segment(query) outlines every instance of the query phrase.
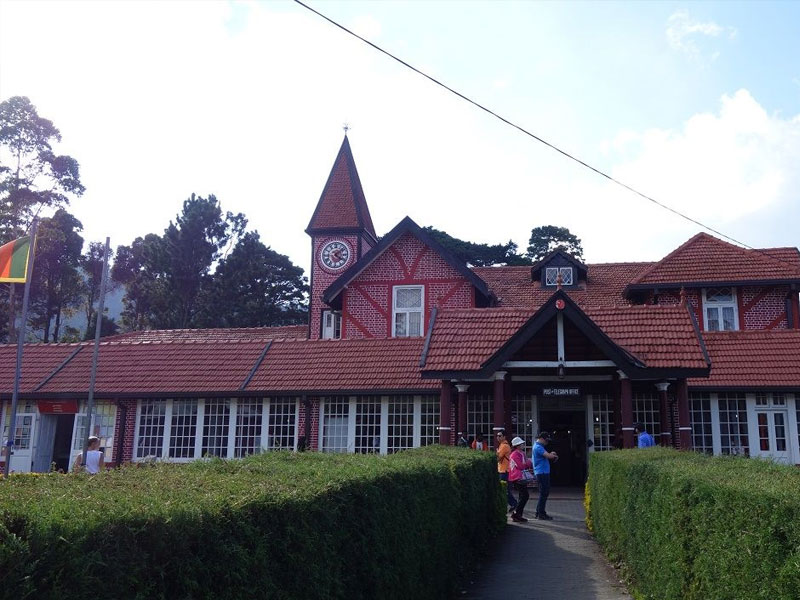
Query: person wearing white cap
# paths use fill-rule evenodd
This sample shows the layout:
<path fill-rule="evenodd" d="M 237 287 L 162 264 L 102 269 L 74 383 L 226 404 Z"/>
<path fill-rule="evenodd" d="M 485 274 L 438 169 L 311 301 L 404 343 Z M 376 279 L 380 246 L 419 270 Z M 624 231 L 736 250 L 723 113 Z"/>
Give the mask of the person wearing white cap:
<path fill-rule="evenodd" d="M 517 505 L 515 509 L 511 514 L 511 519 L 516 522 L 527 522 L 528 520 L 523 515 L 524 508 L 529 498 L 529 493 L 527 488 L 528 480 L 525 470 L 532 468 L 532 462 L 525 457 L 524 450 L 525 441 L 518 436 L 512 439 L 511 444 L 513 449 L 509 458 L 508 483 L 516 489 L 519 497 Z"/>

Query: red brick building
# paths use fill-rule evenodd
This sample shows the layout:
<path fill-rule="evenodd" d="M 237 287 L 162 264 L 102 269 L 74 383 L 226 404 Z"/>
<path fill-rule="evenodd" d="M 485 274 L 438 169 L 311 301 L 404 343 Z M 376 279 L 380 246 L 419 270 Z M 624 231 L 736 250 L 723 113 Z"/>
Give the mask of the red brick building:
<path fill-rule="evenodd" d="M 451 443 L 481 433 L 489 439 L 499 427 L 529 440 L 541 429 L 554 431 L 553 445 L 562 459 L 553 475 L 555 483 L 581 484 L 589 453 L 634 445 L 633 423 L 642 421 L 661 444 L 716 454 L 744 454 L 800 464 L 800 252 L 795 247 L 746 250 L 700 232 L 657 263 L 584 264 L 564 252 L 554 252 L 534 266 L 473 268 L 459 261 L 408 217 L 378 239 L 346 137 L 306 230 L 312 246 L 310 315 L 307 327 L 132 332 L 105 339 L 101 346 L 96 386 L 97 412 L 91 431 L 102 438 L 109 463 L 157 459 L 184 461 L 211 455 L 229 457 L 302 445 L 322 451 L 387 453 L 428 443 Z M 46 470 L 52 462 L 64 467 L 86 434 L 85 404 L 92 350 L 88 344 L 27 345 L 12 467 L 16 470 Z M 6 437 L 15 348 L 0 346 L 0 395 L 3 432 Z"/>

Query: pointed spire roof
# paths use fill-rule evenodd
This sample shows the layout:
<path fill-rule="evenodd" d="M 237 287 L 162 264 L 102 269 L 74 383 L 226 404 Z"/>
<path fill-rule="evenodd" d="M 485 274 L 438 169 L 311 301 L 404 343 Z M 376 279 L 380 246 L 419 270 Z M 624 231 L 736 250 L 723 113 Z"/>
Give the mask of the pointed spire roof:
<path fill-rule="evenodd" d="M 347 136 L 345 135 L 343 142 L 313 215 L 306 230 L 308 234 L 330 232 L 365 231 L 376 239 L 375 231 L 352 154 Z"/>

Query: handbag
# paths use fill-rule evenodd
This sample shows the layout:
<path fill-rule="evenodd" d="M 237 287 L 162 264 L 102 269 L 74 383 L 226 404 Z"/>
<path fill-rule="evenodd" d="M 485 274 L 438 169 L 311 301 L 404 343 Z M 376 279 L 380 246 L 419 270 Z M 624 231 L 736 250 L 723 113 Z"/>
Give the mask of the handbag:
<path fill-rule="evenodd" d="M 532 470 L 530 469 L 523 469 L 521 472 L 521 476 L 520 481 L 529 482 L 533 481 L 535 480 L 535 476 Z"/>

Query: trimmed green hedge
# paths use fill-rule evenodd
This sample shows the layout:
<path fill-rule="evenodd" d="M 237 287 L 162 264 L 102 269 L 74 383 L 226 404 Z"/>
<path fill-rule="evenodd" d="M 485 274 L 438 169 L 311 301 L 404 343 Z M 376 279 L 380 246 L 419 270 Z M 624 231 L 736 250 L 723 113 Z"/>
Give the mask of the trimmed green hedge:
<path fill-rule="evenodd" d="M 641 598 L 714 600 L 753 598 L 797 600 L 800 596 L 800 472 L 797 468 L 753 459 L 709 456 L 656 448 L 598 453 L 591 455 L 588 484 L 589 504 L 588 519 L 598 540 L 612 560 L 620 561 L 629 573 L 635 593 Z"/>
<path fill-rule="evenodd" d="M 482 547 L 505 524 L 504 504 L 493 455 L 456 448 L 428 447 L 386 457 L 318 454 L 272 453 L 240 460 L 131 466 L 97 476 L 75 475 L 19 476 L 0 482 L 0 597 L 5 598 L 276 598 L 440 598 L 450 596 Z"/>

